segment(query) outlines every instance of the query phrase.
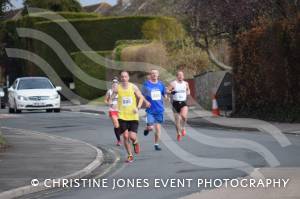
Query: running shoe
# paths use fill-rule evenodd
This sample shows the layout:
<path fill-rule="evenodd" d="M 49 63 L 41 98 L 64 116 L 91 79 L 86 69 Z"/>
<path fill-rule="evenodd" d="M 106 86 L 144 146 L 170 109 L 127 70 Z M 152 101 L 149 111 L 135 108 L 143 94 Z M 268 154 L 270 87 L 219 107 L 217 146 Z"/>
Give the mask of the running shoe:
<path fill-rule="evenodd" d="M 177 134 L 177 141 L 180 142 L 181 140 L 181 135 L 179 134 Z"/>
<path fill-rule="evenodd" d="M 157 151 L 161 151 L 162 150 L 160 146 L 158 145 L 154 145 L 155 150 Z"/>
<path fill-rule="evenodd" d="M 137 155 L 138 154 L 140 153 L 140 144 L 139 143 L 135 143 L 134 145 L 133 143 L 134 151 Z"/>
<path fill-rule="evenodd" d="M 116 146 L 121 146 L 121 141 L 117 141 L 116 144 Z"/>
<path fill-rule="evenodd" d="M 129 155 L 126 161 L 126 163 L 132 163 L 134 160 L 133 156 L 131 155 Z"/>
<path fill-rule="evenodd" d="M 144 131 L 144 136 L 148 136 L 149 135 L 149 131 L 150 130 L 146 129 Z"/>
<path fill-rule="evenodd" d="M 182 131 L 182 136 L 184 137 L 186 134 L 186 130 L 184 128 Z"/>

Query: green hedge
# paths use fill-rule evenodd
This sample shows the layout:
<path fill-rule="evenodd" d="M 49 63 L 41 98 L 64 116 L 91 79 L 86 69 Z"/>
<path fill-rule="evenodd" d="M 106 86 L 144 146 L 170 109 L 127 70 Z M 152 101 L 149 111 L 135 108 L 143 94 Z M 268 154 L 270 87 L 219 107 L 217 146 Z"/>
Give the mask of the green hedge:
<path fill-rule="evenodd" d="M 26 15 L 21 18 L 17 20 L 10 20 L 5 22 L 3 26 L 3 33 L 5 30 L 5 43 L 7 43 L 7 47 L 22 49 L 26 49 L 32 52 L 35 52 L 43 57 L 54 57 L 57 55 L 53 52 L 48 50 L 48 51 L 43 48 L 35 48 L 36 41 L 33 41 L 29 39 L 20 39 L 16 31 L 16 27 L 22 27 L 35 28 L 35 23 L 49 21 L 48 19 L 37 17 L 30 17 Z M 19 73 L 15 75 L 43 75 L 43 73 L 40 69 L 30 62 L 24 60 L 18 59 L 14 59 L 10 62 L 13 68 L 14 66 Z M 88 18 L 99 18 L 102 16 L 94 13 L 78 12 L 56 12 L 65 18 L 70 20 Z M 57 74 L 61 74 L 61 77 L 70 77 L 71 74 L 66 70 L 57 70 Z M 49 53 L 49 56 L 43 56 L 43 53 Z M 55 63 L 51 63 L 49 64 L 56 65 Z"/>
<path fill-rule="evenodd" d="M 144 36 L 142 32 L 142 27 L 145 22 L 154 18 L 155 17 L 109 17 L 97 19 L 75 19 L 69 20 L 72 24 L 77 30 L 89 46 L 94 50 L 112 50 L 114 47 L 116 41 L 121 40 L 131 40 L 142 39 Z M 68 50 L 72 52 L 78 50 L 74 44 L 60 27 L 56 23 L 50 22 L 39 22 L 35 24 L 35 28 L 48 34 L 52 36 L 57 40 Z M 67 22 L 59 22 L 63 24 Z"/>
<path fill-rule="evenodd" d="M 279 21 L 262 26 L 255 27 L 250 31 L 243 34 L 239 37 L 236 48 L 233 50 L 232 55 L 236 97 L 236 115 L 259 118 L 268 120 L 285 121 L 289 122 L 300 121 L 300 55 L 300 16 L 298 19 L 286 21 L 288 20 Z"/>
<path fill-rule="evenodd" d="M 128 17 L 101 17 L 99 18 L 87 17 L 80 19 L 70 19 L 69 21 L 76 29 L 82 37 L 85 42 L 95 51 L 100 51 L 113 50 L 115 46 L 116 41 L 121 40 L 137 40 L 144 39 L 143 28 L 144 24 L 148 21 L 156 19 L 161 19 L 158 21 L 164 21 L 164 26 L 170 22 L 170 26 L 174 23 L 174 19 L 166 17 L 135 16 L 134 16 Z M 63 31 L 59 25 L 54 22 L 46 21 L 41 21 L 38 19 L 33 19 L 29 17 L 25 17 L 21 20 L 8 22 L 7 25 L 12 39 L 15 44 L 21 41 L 20 45 L 12 45 L 19 48 L 28 49 L 43 58 L 52 66 L 62 79 L 68 79 L 72 78 L 72 74 L 66 68 L 52 49 L 42 42 L 36 40 L 32 41 L 28 40 L 22 43 L 23 40 L 18 39 L 15 29 L 17 27 L 29 27 L 44 32 L 57 40 L 69 54 L 80 51 L 71 40 L 69 36 Z M 35 67 L 28 63 L 23 64 L 28 68 Z M 64 15 L 74 16 L 78 16 L 78 13 Z M 62 21 L 58 22 L 62 24 L 68 22 Z"/>
<path fill-rule="evenodd" d="M 106 68 L 98 64 L 96 64 L 91 60 L 86 57 L 82 52 L 76 52 L 71 54 L 71 55 L 73 59 L 80 68 L 88 74 L 93 77 L 102 80 L 106 80 Z M 98 98 L 104 95 L 105 95 L 106 90 L 101 90 L 90 86 L 86 84 L 77 78 L 73 77 L 75 84 L 75 92 L 80 96 L 86 99 L 91 100 Z M 110 51 L 99 51 L 101 52 L 97 52 L 97 54 L 102 55 L 100 56 L 106 57 L 110 56 L 112 52 Z M 84 52 L 87 53 L 89 52 Z"/>
<path fill-rule="evenodd" d="M 84 19 L 89 18 L 97 18 L 101 17 L 101 15 L 96 13 L 80 12 L 58 12 L 56 13 L 67 19 L 81 19 L 86 18 Z M 46 21 L 45 19 L 44 21 Z M 51 17 L 51 14 L 50 15 Z"/>
<path fill-rule="evenodd" d="M 144 23 L 155 18 L 156 17 L 152 17 L 135 16 L 133 17 L 111 17 L 96 19 L 92 19 L 70 20 L 72 24 L 77 30 L 84 40 L 93 50 L 98 51 L 109 50 L 113 50 L 115 45 L 116 41 L 121 40 L 134 40 L 143 39 L 144 37 L 142 30 Z M 80 51 L 62 29 L 56 24 L 52 22 L 40 22 L 35 25 L 37 29 L 50 35 L 56 39 L 68 52 L 73 52 Z M 45 44 L 41 42 L 35 41 L 34 44 L 35 48 L 41 57 L 46 58 L 48 62 L 52 65 L 59 74 L 64 77 L 67 77 L 71 75 L 69 71 L 65 69 L 65 68 L 61 62 L 50 48 L 48 48 Z M 162 18 L 166 20 L 169 20 L 169 18 Z"/>
<path fill-rule="evenodd" d="M 102 16 L 96 13 L 78 12 L 55 12 L 57 13 L 49 12 L 45 12 L 44 11 L 43 16 L 48 17 L 52 15 L 56 15 L 57 14 L 61 16 L 66 19 L 70 20 L 79 19 L 89 19 L 93 18 L 94 19 L 99 18 Z M 15 26 L 29 27 L 33 27 L 34 24 L 38 22 L 49 22 L 50 20 L 46 18 L 40 17 L 31 17 L 27 15 L 25 15 L 19 19 L 15 20 L 9 20 L 4 23 Z"/>

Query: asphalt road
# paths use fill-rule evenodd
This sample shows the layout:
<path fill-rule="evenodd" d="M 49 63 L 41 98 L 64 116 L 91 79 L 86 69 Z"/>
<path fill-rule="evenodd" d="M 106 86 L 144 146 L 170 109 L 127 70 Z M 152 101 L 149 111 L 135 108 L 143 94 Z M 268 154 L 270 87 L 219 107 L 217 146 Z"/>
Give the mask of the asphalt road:
<path fill-rule="evenodd" d="M 193 136 L 186 136 L 181 143 L 177 143 L 175 139 L 175 129 L 172 124 L 164 125 L 165 132 L 164 141 L 162 145 L 163 151 L 159 152 L 154 151 L 153 144 L 153 135 L 144 138 L 143 134 L 144 122 L 140 122 L 139 135 L 141 146 L 141 154 L 137 156 L 135 162 L 130 164 L 124 163 L 126 154 L 123 147 L 117 148 L 114 144 L 115 140 L 111 123 L 107 116 L 83 113 L 61 112 L 63 113 L 25 112 L 13 118 L 5 119 L 1 119 L 1 126 L 11 127 L 42 132 L 82 140 L 107 150 L 112 149 L 120 154 L 121 159 L 111 171 L 107 175 L 101 178 L 108 178 L 109 188 L 78 188 L 56 191 L 46 192 L 24 198 L 70 199 L 129 198 L 133 199 L 137 198 L 178 198 L 202 190 L 196 186 L 180 188 L 153 188 L 153 183 L 154 179 L 164 179 L 164 181 L 171 178 L 180 179 L 221 179 L 242 177 L 248 174 L 238 169 L 234 169 L 222 168 L 222 163 L 218 164 L 219 169 L 199 166 L 183 156 L 194 155 L 190 157 L 225 159 L 232 159 L 245 162 L 251 165 L 255 168 L 259 168 L 269 166 L 269 162 L 260 154 L 246 147 L 230 148 L 211 146 L 214 139 L 227 138 L 230 140 L 239 139 L 243 139 L 261 144 L 273 154 L 280 163 L 280 167 L 295 167 L 300 166 L 299 152 L 300 150 L 300 137 L 295 135 L 286 135 L 293 145 L 282 148 L 274 138 L 267 134 L 256 132 L 248 132 L 223 130 L 210 128 L 206 129 L 196 127 L 187 131 L 188 134 L 193 131 Z M 149 188 L 118 188 L 112 191 L 112 183 L 113 179 L 149 179 Z M 198 133 L 204 140 L 195 140 Z M 208 136 L 212 141 L 206 143 Z M 161 180 L 159 185 L 163 186 Z"/>

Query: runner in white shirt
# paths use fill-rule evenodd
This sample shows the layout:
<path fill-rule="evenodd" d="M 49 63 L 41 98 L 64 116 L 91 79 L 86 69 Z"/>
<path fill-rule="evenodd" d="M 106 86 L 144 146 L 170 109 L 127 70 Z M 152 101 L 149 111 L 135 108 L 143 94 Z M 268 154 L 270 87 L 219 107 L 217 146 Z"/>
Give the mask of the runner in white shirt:
<path fill-rule="evenodd" d="M 180 70 L 177 73 L 177 77 L 175 81 L 171 82 L 169 86 L 168 87 L 168 93 L 171 94 L 171 97 L 174 114 L 176 126 L 177 134 L 177 140 L 179 141 L 181 140 L 181 136 L 185 136 L 186 134 L 185 125 L 187 121 L 188 110 L 187 101 L 187 96 L 190 95 L 190 90 L 188 82 L 184 81 L 184 72 Z"/>
<path fill-rule="evenodd" d="M 112 82 L 112 88 L 107 91 L 105 98 L 105 102 L 109 107 L 109 117 L 111 118 L 114 128 L 115 135 L 117 139 L 117 141 L 116 145 L 119 146 L 121 145 L 120 131 L 119 126 L 120 126 L 118 120 L 118 97 L 117 90 L 119 82 L 117 77 L 115 77 Z"/>

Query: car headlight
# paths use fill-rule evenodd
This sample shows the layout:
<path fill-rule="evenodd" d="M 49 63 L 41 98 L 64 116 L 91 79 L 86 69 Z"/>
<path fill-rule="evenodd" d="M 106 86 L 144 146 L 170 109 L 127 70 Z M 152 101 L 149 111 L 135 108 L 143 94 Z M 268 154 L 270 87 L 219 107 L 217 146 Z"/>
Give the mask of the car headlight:
<path fill-rule="evenodd" d="M 58 99 L 59 98 L 59 94 L 55 94 L 55 95 L 49 97 L 49 99 L 53 100 L 54 99 Z"/>
<path fill-rule="evenodd" d="M 26 101 L 29 99 L 27 97 L 23 96 L 19 96 L 21 95 L 17 96 L 18 101 L 19 100 Z"/>

